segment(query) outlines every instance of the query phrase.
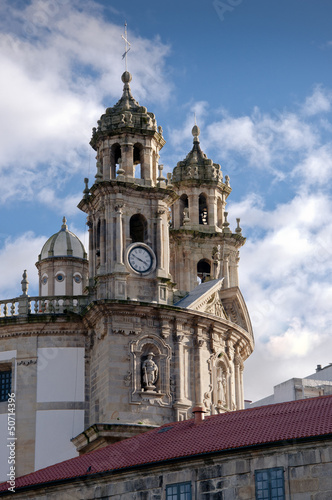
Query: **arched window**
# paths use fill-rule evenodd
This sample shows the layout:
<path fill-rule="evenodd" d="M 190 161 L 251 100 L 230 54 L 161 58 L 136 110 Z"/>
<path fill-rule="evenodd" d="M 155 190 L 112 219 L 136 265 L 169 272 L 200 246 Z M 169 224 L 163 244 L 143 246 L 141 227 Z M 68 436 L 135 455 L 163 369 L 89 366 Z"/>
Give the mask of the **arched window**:
<path fill-rule="evenodd" d="M 197 267 L 197 273 L 198 281 L 202 283 L 208 280 L 209 280 L 211 273 L 211 266 L 210 262 L 206 259 L 202 259 L 198 262 Z"/>
<path fill-rule="evenodd" d="M 180 224 L 182 227 L 185 216 L 185 215 L 188 216 L 188 197 L 186 194 L 182 194 L 179 201 L 180 213 Z"/>
<path fill-rule="evenodd" d="M 207 198 L 205 194 L 200 194 L 199 199 L 199 224 L 207 225 L 208 223 L 208 215 Z"/>
<path fill-rule="evenodd" d="M 116 143 L 112 145 L 111 150 L 110 162 L 111 164 L 111 178 L 114 179 L 116 178 L 116 172 L 119 168 L 120 164 L 119 160 L 121 159 L 121 149 L 120 144 Z"/>
<path fill-rule="evenodd" d="M 138 242 L 145 242 L 147 238 L 147 221 L 145 217 L 141 214 L 136 214 L 131 217 L 130 222 L 130 236 L 131 238 L 133 243 Z"/>
<path fill-rule="evenodd" d="M 133 161 L 134 169 L 133 176 L 136 178 L 143 178 L 142 164 L 143 162 L 143 147 L 141 144 L 137 143 L 134 145 L 133 154 Z"/>

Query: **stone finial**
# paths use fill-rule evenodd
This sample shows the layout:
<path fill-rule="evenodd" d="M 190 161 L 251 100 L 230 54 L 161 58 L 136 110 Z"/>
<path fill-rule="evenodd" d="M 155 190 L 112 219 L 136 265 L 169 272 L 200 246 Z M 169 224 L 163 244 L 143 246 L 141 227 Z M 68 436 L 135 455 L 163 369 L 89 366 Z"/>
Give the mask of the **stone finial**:
<path fill-rule="evenodd" d="M 122 167 L 122 160 L 120 157 L 118 161 L 119 163 L 119 167 L 117 171 L 117 176 L 121 176 L 125 174 L 125 170 Z"/>
<path fill-rule="evenodd" d="M 200 130 L 198 126 L 197 127 L 196 123 L 192 129 L 192 134 L 194 138 L 194 140 L 199 142 L 199 139 L 198 138 L 200 134 Z"/>
<path fill-rule="evenodd" d="M 62 220 L 62 224 L 61 229 L 63 230 L 67 230 L 68 228 L 67 224 L 67 220 L 65 216 L 64 216 Z"/>
<path fill-rule="evenodd" d="M 159 175 L 157 179 L 158 183 L 158 186 L 160 186 L 161 182 L 167 181 L 166 180 L 162 173 L 163 169 L 163 164 L 158 164 Z"/>
<path fill-rule="evenodd" d="M 172 174 L 173 173 L 169 172 L 167 174 L 167 186 L 168 188 L 172 188 L 173 187 L 172 184 Z"/>
<path fill-rule="evenodd" d="M 95 177 L 97 183 L 101 182 L 102 178 L 101 167 L 101 162 L 98 160 L 96 164 L 97 171 Z"/>
<path fill-rule="evenodd" d="M 26 296 L 28 296 L 28 288 L 29 282 L 27 278 L 27 270 L 24 270 L 22 277 L 23 277 L 22 282 L 21 280 L 22 290 L 23 293 L 22 293 L 21 297 Z"/>
<path fill-rule="evenodd" d="M 84 199 L 87 199 L 89 195 L 89 191 L 88 184 L 89 180 L 88 178 L 84 178 L 85 188 L 83 191 Z"/>
<path fill-rule="evenodd" d="M 240 235 L 242 235 L 242 228 L 240 226 L 240 218 L 236 218 L 237 224 L 237 228 L 235 230 L 236 233 Z"/>
<path fill-rule="evenodd" d="M 226 186 L 230 187 L 230 178 L 227 174 L 225 177 L 225 182 Z"/>
<path fill-rule="evenodd" d="M 222 231 L 224 233 L 231 233 L 231 230 L 229 228 L 229 223 L 227 219 L 228 215 L 228 212 L 224 212 L 224 221 L 222 225 L 223 226 Z"/>
<path fill-rule="evenodd" d="M 122 74 L 121 79 L 124 84 L 129 84 L 131 82 L 132 78 L 132 76 L 130 72 L 126 71 Z"/>

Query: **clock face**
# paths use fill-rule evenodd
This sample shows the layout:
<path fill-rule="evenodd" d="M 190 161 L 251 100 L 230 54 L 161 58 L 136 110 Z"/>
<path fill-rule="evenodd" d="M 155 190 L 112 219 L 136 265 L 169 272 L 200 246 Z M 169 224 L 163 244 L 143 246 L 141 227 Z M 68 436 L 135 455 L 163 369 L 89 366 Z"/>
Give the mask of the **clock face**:
<path fill-rule="evenodd" d="M 139 273 L 147 273 L 152 267 L 153 260 L 151 252 L 147 248 L 138 245 L 131 249 L 128 255 L 128 261 L 133 270 Z"/>

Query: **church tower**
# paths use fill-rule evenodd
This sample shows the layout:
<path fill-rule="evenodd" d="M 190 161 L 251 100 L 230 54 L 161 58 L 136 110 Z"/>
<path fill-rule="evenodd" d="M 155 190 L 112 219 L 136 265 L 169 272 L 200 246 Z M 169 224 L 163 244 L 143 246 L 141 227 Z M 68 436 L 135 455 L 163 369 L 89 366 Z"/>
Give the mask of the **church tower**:
<path fill-rule="evenodd" d="M 171 248 L 171 273 L 179 291 L 184 294 L 194 289 L 198 283 L 213 279 L 223 278 L 223 288 L 239 287 L 238 274 L 239 248 L 246 242 L 239 225 L 240 219 L 237 219 L 238 225 L 234 233 L 230 230 L 227 218 L 228 214 L 225 210 L 226 200 L 231 192 L 230 181 L 228 175 L 224 178 L 219 164 L 214 163 L 201 149 L 199 138 L 200 130 L 196 124 L 192 129 L 193 141 L 193 147 L 184 160 L 179 162 L 173 171 L 172 182 L 174 191 L 179 195 L 172 207 Z"/>
<path fill-rule="evenodd" d="M 141 300 L 166 304 L 172 303 L 172 291 L 169 267 L 169 210 L 176 197 L 175 193 L 167 187 L 165 180 L 162 176 L 162 167 L 159 163 L 159 152 L 165 143 L 161 127 L 157 127 L 155 116 L 133 98 L 129 84 L 132 78 L 128 70 L 121 76 L 124 84 L 122 97 L 114 107 L 107 109 L 98 122 L 98 129 L 94 128 L 90 144 L 96 152 L 97 170 L 94 183 L 89 191 L 86 183 L 85 195 L 78 207 L 88 214 L 89 238 L 89 277 L 90 293 L 98 299 Z"/>
<path fill-rule="evenodd" d="M 226 198 L 231 192 L 228 176 L 224 181 L 219 166 L 207 158 L 200 148 L 198 126 L 193 127 L 194 145 L 186 159 L 178 164 L 167 180 L 163 176 L 158 154 L 165 143 L 161 126 L 157 127 L 155 116 L 133 98 L 130 88 L 131 74 L 127 70 L 122 74 L 123 95 L 114 106 L 106 109 L 93 132 L 90 144 L 96 152 L 96 172 L 94 184 L 89 188 L 87 178 L 79 208 L 86 213 L 89 230 L 89 272 L 88 303 L 82 319 L 87 328 L 86 349 L 86 391 L 87 407 L 84 431 L 73 440 L 76 447 L 82 453 L 164 423 L 191 418 L 193 409 L 210 414 L 243 408 L 243 362 L 253 350 L 253 339 L 249 315 L 238 285 L 237 273 L 238 249 L 245 241 L 239 228 L 233 234 L 229 228 L 225 211 Z"/>

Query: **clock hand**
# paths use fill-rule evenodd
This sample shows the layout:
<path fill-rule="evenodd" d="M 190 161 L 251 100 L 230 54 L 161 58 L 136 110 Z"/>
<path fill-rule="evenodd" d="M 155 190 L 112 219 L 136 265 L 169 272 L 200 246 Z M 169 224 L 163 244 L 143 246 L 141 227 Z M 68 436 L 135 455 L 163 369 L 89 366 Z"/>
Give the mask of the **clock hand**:
<path fill-rule="evenodd" d="M 145 261 L 136 256 L 135 257 L 136 259 L 144 264 L 145 264 L 149 263 Z"/>

